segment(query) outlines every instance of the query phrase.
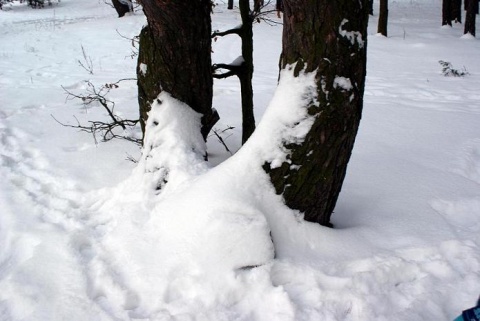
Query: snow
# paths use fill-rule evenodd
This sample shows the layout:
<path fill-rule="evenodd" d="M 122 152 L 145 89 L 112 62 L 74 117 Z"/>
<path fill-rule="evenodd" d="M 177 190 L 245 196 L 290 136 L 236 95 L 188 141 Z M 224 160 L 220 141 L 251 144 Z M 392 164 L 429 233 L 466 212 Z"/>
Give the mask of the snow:
<path fill-rule="evenodd" d="M 142 63 L 141 62 L 139 67 L 142 74 L 144 76 L 146 75 L 148 67 L 146 64 Z"/>
<path fill-rule="evenodd" d="M 338 33 L 343 37 L 348 39 L 352 45 L 355 45 L 355 43 L 358 43 L 359 48 L 363 48 L 365 44 L 363 39 L 362 38 L 362 34 L 358 31 L 348 31 L 344 29 L 344 26 L 349 23 L 348 19 L 343 19 L 338 29 Z"/>
<path fill-rule="evenodd" d="M 60 126 L 51 116 L 68 124 L 108 118 L 101 108 L 66 99 L 63 88 L 82 93 L 87 80 L 99 86 L 135 76 L 136 62 L 129 39 L 138 34 L 146 19 L 140 11 L 118 20 L 115 10 L 102 2 L 64 0 L 52 6 L 33 10 L 15 1 L 9 11 L 0 11 L 2 45 L 0 56 L 0 321 L 84 320 L 303 320 L 451 320 L 475 303 L 480 291 L 480 93 L 480 67 L 476 57 L 480 44 L 473 36 L 464 37 L 462 24 L 445 29 L 438 24 L 441 4 L 436 1 L 396 1 L 390 4 L 389 37 L 375 37 L 377 16 L 369 18 L 368 66 L 363 117 L 343 188 L 333 218 L 334 230 L 303 221 L 302 214 L 288 209 L 274 191 L 261 167 L 266 160 L 278 165 L 285 161 L 284 142 L 301 142 L 313 122 L 301 105 L 315 94 L 314 73 L 293 77 L 289 69 L 282 72 L 278 83 L 277 61 L 280 52 L 281 26 L 255 24 L 255 113 L 259 124 L 251 139 L 241 149 L 239 84 L 236 78 L 215 81 L 214 105 L 222 118 L 215 127 L 235 155 L 231 156 L 213 135 L 205 145 L 198 132 L 200 116 L 164 92 L 152 106 L 143 153 L 132 143 L 117 141 L 96 144 L 91 135 Z M 133 119 L 138 116 L 136 81 L 125 81 L 108 93 L 119 116 Z M 213 59 L 215 63 L 234 61 L 240 53 L 240 40 L 233 35 L 214 42 Z M 226 30 L 240 22 L 238 10 L 229 11 L 222 2 L 214 8 L 213 29 Z M 465 77 L 444 77 L 441 72 L 440 59 L 469 72 Z M 93 75 L 77 65 L 83 59 L 82 45 L 93 66 Z M 352 85 L 345 76 L 337 75 L 335 85 L 348 91 Z M 353 34 L 344 34 L 354 41 L 365 41 Z"/>
<path fill-rule="evenodd" d="M 353 89 L 350 79 L 346 78 L 347 77 L 336 76 L 334 80 L 333 87 L 336 88 L 341 88 L 345 91 L 349 91 Z"/>

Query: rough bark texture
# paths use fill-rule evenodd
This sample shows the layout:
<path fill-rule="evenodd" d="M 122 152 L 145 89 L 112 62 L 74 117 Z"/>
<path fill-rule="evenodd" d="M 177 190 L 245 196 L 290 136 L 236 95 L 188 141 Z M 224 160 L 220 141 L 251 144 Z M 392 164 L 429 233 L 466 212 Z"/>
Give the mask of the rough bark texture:
<path fill-rule="evenodd" d="M 112 0 L 112 3 L 119 16 L 119 17 L 123 17 L 126 13 L 130 12 L 130 8 L 128 4 L 123 4 L 118 0 Z"/>
<path fill-rule="evenodd" d="M 380 0 L 379 18 L 378 23 L 378 27 L 377 32 L 381 34 L 386 37 L 388 36 L 388 31 L 387 33 L 388 25 L 388 0 Z"/>
<path fill-rule="evenodd" d="M 174 1 L 166 0 L 145 0 L 141 2 L 149 25 L 141 31 L 140 48 L 137 70 L 139 93 L 139 100 L 141 120 L 143 129 L 151 103 L 161 91 L 167 91 L 175 98 L 184 102 L 197 112 L 203 114 L 202 123 L 202 134 L 205 139 L 218 118 L 218 114 L 212 110 L 213 80 L 211 70 L 211 4 L 210 0 L 178 0 Z"/>
<path fill-rule="evenodd" d="M 282 166 L 272 169 L 269 163 L 264 163 L 264 168 L 269 175 L 277 193 L 283 195 L 286 205 L 305 213 L 304 219 L 328 226 L 343 182 L 361 117 L 366 70 L 366 43 L 368 12 L 367 0 L 356 1 L 344 0 L 284 0 L 284 19 L 283 48 L 280 67 L 285 68 L 296 63 L 295 72 L 303 71 L 316 73 L 317 95 L 316 100 L 305 106 L 310 114 L 315 117 L 315 122 L 302 143 L 287 145 L 289 163 L 285 162 Z M 353 88 L 346 90 L 335 84 L 336 77 L 346 77 L 351 83 Z"/>
<path fill-rule="evenodd" d="M 442 5 L 442 26 L 445 25 L 453 26 L 451 22 L 452 20 L 452 15 L 451 11 L 452 7 L 451 1 L 453 0 L 443 0 Z"/>
<path fill-rule="evenodd" d="M 469 0 L 466 15 L 464 32 L 465 34 L 470 33 L 471 35 L 476 36 L 476 14 L 478 11 L 479 6 L 477 0 Z"/>

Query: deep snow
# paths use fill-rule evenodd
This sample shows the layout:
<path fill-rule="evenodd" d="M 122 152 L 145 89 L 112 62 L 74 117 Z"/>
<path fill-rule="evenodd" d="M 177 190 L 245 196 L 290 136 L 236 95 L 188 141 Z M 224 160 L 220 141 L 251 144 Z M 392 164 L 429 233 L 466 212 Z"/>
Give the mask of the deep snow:
<path fill-rule="evenodd" d="M 199 117 L 166 94 L 161 97 L 162 104 L 153 108 L 144 155 L 131 143 L 119 141 L 96 144 L 91 135 L 62 127 L 50 116 L 67 123 L 106 118 L 101 108 L 66 99 L 62 86 L 79 93 L 85 90 L 85 79 L 99 86 L 124 78 L 136 77 L 131 42 L 124 38 L 136 35 L 146 20 L 140 12 L 118 20 L 113 9 L 98 0 L 64 1 L 37 11 L 16 3 L 7 11 L 0 11 L 0 310 L 0 320 L 363 320 L 450 320 L 474 303 L 480 292 L 480 72 L 478 39 L 462 36 L 463 25 L 440 28 L 440 4 L 435 1 L 391 1 L 388 39 L 375 34 L 377 16 L 371 17 L 368 41 L 368 70 L 363 119 L 342 192 L 333 216 L 334 230 L 301 221 L 301 214 L 286 209 L 260 170 L 258 160 L 268 154 L 282 161 L 282 153 L 274 133 L 288 131 L 291 139 L 301 139 L 306 127 L 293 128 L 289 125 L 308 118 L 294 107 L 311 86 L 308 74 L 298 81 L 284 74 L 276 92 L 282 26 L 255 24 L 255 112 L 260 124 L 252 139 L 232 157 L 217 140 L 211 136 L 206 146 L 195 135 Z M 216 130 L 236 127 L 221 133 L 232 152 L 240 149 L 239 88 L 235 78 L 215 82 L 214 103 L 221 117 Z M 136 81 L 127 81 L 109 94 L 121 116 L 136 118 Z M 240 54 L 240 42 L 233 36 L 219 39 L 214 43 L 214 62 L 231 62 Z M 222 1 L 214 8 L 213 29 L 225 29 L 239 24 L 238 10 L 228 11 Z M 458 78 L 442 76 L 439 60 L 449 61 L 456 69 L 466 68 L 470 75 Z M 93 75 L 78 65 L 83 59 L 82 46 L 93 65 Z M 207 149 L 210 163 L 202 162 Z M 140 161 L 136 164 L 124 160 L 131 157 Z M 337 85 L 349 88 L 343 78 Z M 185 137 L 183 146 L 175 138 Z"/>

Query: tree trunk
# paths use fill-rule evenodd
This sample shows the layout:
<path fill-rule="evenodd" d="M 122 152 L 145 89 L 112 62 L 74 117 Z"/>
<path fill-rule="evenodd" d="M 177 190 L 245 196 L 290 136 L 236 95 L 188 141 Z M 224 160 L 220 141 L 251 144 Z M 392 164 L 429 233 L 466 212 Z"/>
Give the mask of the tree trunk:
<path fill-rule="evenodd" d="M 466 15 L 465 23 L 464 34 L 470 33 L 472 36 L 476 36 L 476 13 L 478 10 L 479 5 L 477 0 L 469 0 Z"/>
<path fill-rule="evenodd" d="M 255 121 L 254 114 L 252 81 L 254 68 L 253 65 L 253 22 L 250 13 L 250 9 L 249 0 L 240 0 L 239 4 L 242 21 L 242 26 L 240 34 L 242 41 L 242 49 L 243 65 L 238 76 L 241 87 L 242 111 L 242 144 L 246 142 L 255 129 Z"/>
<path fill-rule="evenodd" d="M 233 10 L 231 9 L 233 9 L 234 1 L 232 0 L 228 0 L 228 5 L 227 9 Z"/>
<path fill-rule="evenodd" d="M 380 7 L 379 14 L 378 27 L 377 32 L 381 34 L 386 37 L 387 37 L 388 17 L 388 0 L 380 0 Z"/>
<path fill-rule="evenodd" d="M 131 7 L 127 4 L 129 3 L 123 3 L 118 0 L 112 0 L 113 5 L 119 16 L 120 17 L 122 17 L 127 13 L 131 11 Z"/>
<path fill-rule="evenodd" d="M 457 23 L 461 23 L 462 21 L 462 11 L 461 0 L 451 0 L 451 15 L 452 13 L 451 19 Z"/>
<path fill-rule="evenodd" d="M 452 18 L 451 7 L 452 9 L 451 1 L 453 0 L 443 0 L 442 5 L 442 26 L 447 25 L 452 26 L 451 20 L 452 22 Z"/>
<path fill-rule="evenodd" d="M 468 8 L 470 1 L 474 1 L 478 2 L 478 0 L 465 0 L 464 5 L 464 10 L 467 11 L 468 9 Z M 478 14 L 479 14 L 479 7 L 477 2 L 476 7 L 475 13 Z"/>
<path fill-rule="evenodd" d="M 371 0 L 368 0 L 368 5 L 369 15 L 373 15 L 372 16 L 374 15 L 373 8 L 373 2 L 375 1 Z"/>
<path fill-rule="evenodd" d="M 283 0 L 276 0 L 276 10 L 279 12 L 283 12 Z"/>
<path fill-rule="evenodd" d="M 264 5 L 264 0 L 254 0 L 254 12 L 260 13 L 261 9 Z"/>
<path fill-rule="evenodd" d="M 211 69 L 211 0 L 205 0 L 193 1 L 189 0 L 142 0 L 142 5 L 149 25 L 141 31 L 140 48 L 137 69 L 141 121 L 143 129 L 153 101 L 161 91 L 166 91 L 175 98 L 187 104 L 194 110 L 202 115 L 202 134 L 205 139 L 218 118 L 218 114 L 212 109 L 213 80 Z"/>
<path fill-rule="evenodd" d="M 344 0 L 284 0 L 284 17 L 283 48 L 280 67 L 284 70 L 294 67 L 294 73 L 297 77 L 301 72 L 315 73 L 316 93 L 304 106 L 313 122 L 304 139 L 300 142 L 283 144 L 287 160 L 280 166 L 267 162 L 263 166 L 269 175 L 277 193 L 283 195 L 286 205 L 293 209 L 297 209 L 304 213 L 305 220 L 315 222 L 328 226 L 344 179 L 361 117 L 366 70 L 366 45 L 368 14 L 367 0 L 356 1 Z"/>

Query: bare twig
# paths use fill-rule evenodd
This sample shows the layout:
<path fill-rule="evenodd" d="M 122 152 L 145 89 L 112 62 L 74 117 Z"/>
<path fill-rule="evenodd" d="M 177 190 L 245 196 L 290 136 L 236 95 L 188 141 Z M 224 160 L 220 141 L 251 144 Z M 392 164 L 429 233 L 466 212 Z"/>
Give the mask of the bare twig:
<path fill-rule="evenodd" d="M 228 126 L 228 127 L 220 131 L 216 129 L 213 129 L 212 131 L 213 133 L 224 147 L 228 153 L 229 152 L 232 156 L 233 154 L 228 147 L 225 142 L 221 135 L 222 134 L 230 130 L 234 129 L 234 127 L 230 126 Z M 232 135 L 228 135 L 225 139 L 226 139 Z"/>
<path fill-rule="evenodd" d="M 86 52 L 82 44 L 81 46 L 83 58 L 83 63 L 81 60 L 77 60 L 78 64 L 88 72 L 93 75 L 93 64 L 90 56 L 87 56 Z"/>
<path fill-rule="evenodd" d="M 124 119 L 114 113 L 115 103 L 105 97 L 111 89 L 118 88 L 121 81 L 136 80 L 135 78 L 126 78 L 113 83 L 108 83 L 102 86 L 98 90 L 90 81 L 86 81 L 87 85 L 86 94 L 77 94 L 70 91 L 62 86 L 62 87 L 67 94 L 67 100 L 80 99 L 85 106 L 95 103 L 99 103 L 105 110 L 110 118 L 110 122 L 98 121 L 88 121 L 89 125 L 82 125 L 76 117 L 77 125 L 71 125 L 65 124 L 59 121 L 52 115 L 52 117 L 60 124 L 66 127 L 76 128 L 89 133 L 92 133 L 96 143 L 97 141 L 96 136 L 98 135 L 102 136 L 102 141 L 108 141 L 115 138 L 122 139 L 133 142 L 140 145 L 142 144 L 142 140 L 132 137 L 118 134 L 114 132 L 117 128 L 121 128 L 124 132 L 128 128 L 135 127 L 140 120 L 138 119 L 133 120 L 129 119 Z"/>

